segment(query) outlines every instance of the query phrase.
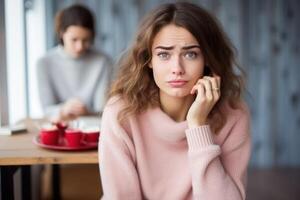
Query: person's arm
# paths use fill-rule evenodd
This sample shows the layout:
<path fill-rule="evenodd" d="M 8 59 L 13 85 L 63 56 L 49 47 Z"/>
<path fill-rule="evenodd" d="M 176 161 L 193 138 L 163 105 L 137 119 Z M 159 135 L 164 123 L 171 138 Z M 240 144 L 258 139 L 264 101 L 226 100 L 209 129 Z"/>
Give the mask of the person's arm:
<path fill-rule="evenodd" d="M 119 124 L 116 118 L 116 113 L 110 109 L 106 108 L 103 113 L 101 124 L 101 136 L 99 142 L 99 158 L 100 174 L 103 190 L 103 194 L 102 200 L 119 200 L 123 199 L 140 200 L 142 199 L 140 185 L 138 175 L 136 169 L 135 160 L 134 147 L 131 140 L 128 135 L 125 131 Z"/>
<path fill-rule="evenodd" d="M 39 59 L 37 63 L 37 74 L 38 86 L 39 94 L 41 105 L 46 116 L 50 117 L 59 115 L 60 109 L 63 104 L 58 102 L 57 98 L 56 97 L 53 84 L 51 78 L 51 74 L 47 69 L 48 65 L 52 63 L 48 63 L 46 59 Z"/>
<path fill-rule="evenodd" d="M 103 110 L 104 105 L 106 100 L 107 94 L 108 89 L 109 89 L 112 77 L 113 66 L 111 61 L 107 58 L 106 57 L 104 61 L 103 61 L 101 73 L 98 80 L 93 97 L 92 108 L 88 108 L 90 113 L 101 113 Z"/>
<path fill-rule="evenodd" d="M 251 145 L 251 141 L 249 131 L 249 114 L 244 112 L 233 126 L 228 137 L 221 146 L 214 144 L 211 131 L 208 125 L 197 127 L 186 130 L 186 134 L 189 147 L 189 162 L 192 178 L 193 194 L 195 199 L 218 200 L 220 199 L 225 200 L 244 200 L 246 196 L 245 187 L 246 189 L 246 184 L 247 168 L 250 157 Z"/>

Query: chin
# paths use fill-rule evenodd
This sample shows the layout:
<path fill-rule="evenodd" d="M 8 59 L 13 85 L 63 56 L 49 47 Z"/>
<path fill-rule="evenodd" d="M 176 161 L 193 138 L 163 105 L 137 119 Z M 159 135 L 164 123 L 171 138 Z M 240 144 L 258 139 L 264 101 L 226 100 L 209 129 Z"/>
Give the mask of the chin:
<path fill-rule="evenodd" d="M 173 90 L 175 91 L 171 91 L 167 93 L 168 95 L 174 97 L 178 98 L 182 98 L 186 97 L 190 95 L 190 92 L 186 90 Z"/>
<path fill-rule="evenodd" d="M 84 54 L 74 54 L 73 56 L 74 58 L 78 58 L 82 56 Z"/>
<path fill-rule="evenodd" d="M 188 87 L 175 88 L 167 87 L 160 87 L 159 86 L 161 95 L 163 95 L 174 98 L 185 98 L 191 95 L 190 92 L 192 88 Z"/>

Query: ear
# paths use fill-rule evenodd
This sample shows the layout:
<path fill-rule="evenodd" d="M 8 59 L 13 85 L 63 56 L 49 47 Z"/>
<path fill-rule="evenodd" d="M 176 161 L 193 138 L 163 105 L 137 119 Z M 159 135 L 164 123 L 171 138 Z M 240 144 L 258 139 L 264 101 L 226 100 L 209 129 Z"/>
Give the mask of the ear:
<path fill-rule="evenodd" d="M 66 29 L 64 32 L 62 29 L 59 33 L 59 34 L 60 39 L 64 38 L 63 37 L 66 32 Z"/>
<path fill-rule="evenodd" d="M 153 68 L 151 62 L 148 64 L 148 67 L 152 69 Z"/>

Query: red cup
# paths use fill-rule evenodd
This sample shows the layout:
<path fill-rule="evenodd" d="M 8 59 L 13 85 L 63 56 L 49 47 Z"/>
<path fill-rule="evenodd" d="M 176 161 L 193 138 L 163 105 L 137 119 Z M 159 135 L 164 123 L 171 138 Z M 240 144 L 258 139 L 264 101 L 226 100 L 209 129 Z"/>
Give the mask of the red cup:
<path fill-rule="evenodd" d="M 64 137 L 65 132 L 66 128 L 67 130 L 68 124 L 64 122 L 58 122 L 53 124 L 55 124 L 55 125 L 58 129 L 62 137 Z"/>
<path fill-rule="evenodd" d="M 82 130 L 82 132 L 84 135 L 84 141 L 88 143 L 96 143 L 98 142 L 100 133 L 99 128 L 88 128 L 90 129 L 86 129 Z"/>
<path fill-rule="evenodd" d="M 81 146 L 83 141 L 84 136 L 83 134 L 80 130 L 76 129 L 66 129 L 65 132 L 65 138 L 68 146 L 73 147 L 77 147 Z"/>
<path fill-rule="evenodd" d="M 57 145 L 59 140 L 59 129 L 58 131 L 57 127 L 53 126 L 48 126 L 50 127 L 43 127 L 40 131 L 40 139 L 43 144 L 50 145 Z"/>

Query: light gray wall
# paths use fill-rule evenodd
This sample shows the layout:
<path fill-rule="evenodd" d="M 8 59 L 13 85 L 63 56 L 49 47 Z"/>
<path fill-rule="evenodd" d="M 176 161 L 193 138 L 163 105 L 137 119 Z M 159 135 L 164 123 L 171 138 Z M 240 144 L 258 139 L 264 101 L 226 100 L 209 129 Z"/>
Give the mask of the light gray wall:
<path fill-rule="evenodd" d="M 203 6 L 217 15 L 227 33 L 232 40 L 238 51 L 238 57 L 241 64 L 248 74 L 248 82 L 247 87 L 249 93 L 246 98 L 251 110 L 252 117 L 253 154 L 251 164 L 255 166 L 269 167 L 274 166 L 300 166 L 299 148 L 300 144 L 300 107 L 299 103 L 300 93 L 299 89 L 300 57 L 300 46 L 298 37 L 300 36 L 300 2 L 296 0 L 228 0 L 224 1 L 218 0 L 194 0 L 193 2 Z M 96 46 L 104 50 L 115 59 L 124 50 L 131 40 L 139 20 L 149 9 L 161 3 L 171 1 L 157 0 L 84 0 L 80 1 L 72 0 L 53 0 L 54 11 L 76 2 L 86 4 L 96 14 L 98 34 L 96 40 Z"/>

